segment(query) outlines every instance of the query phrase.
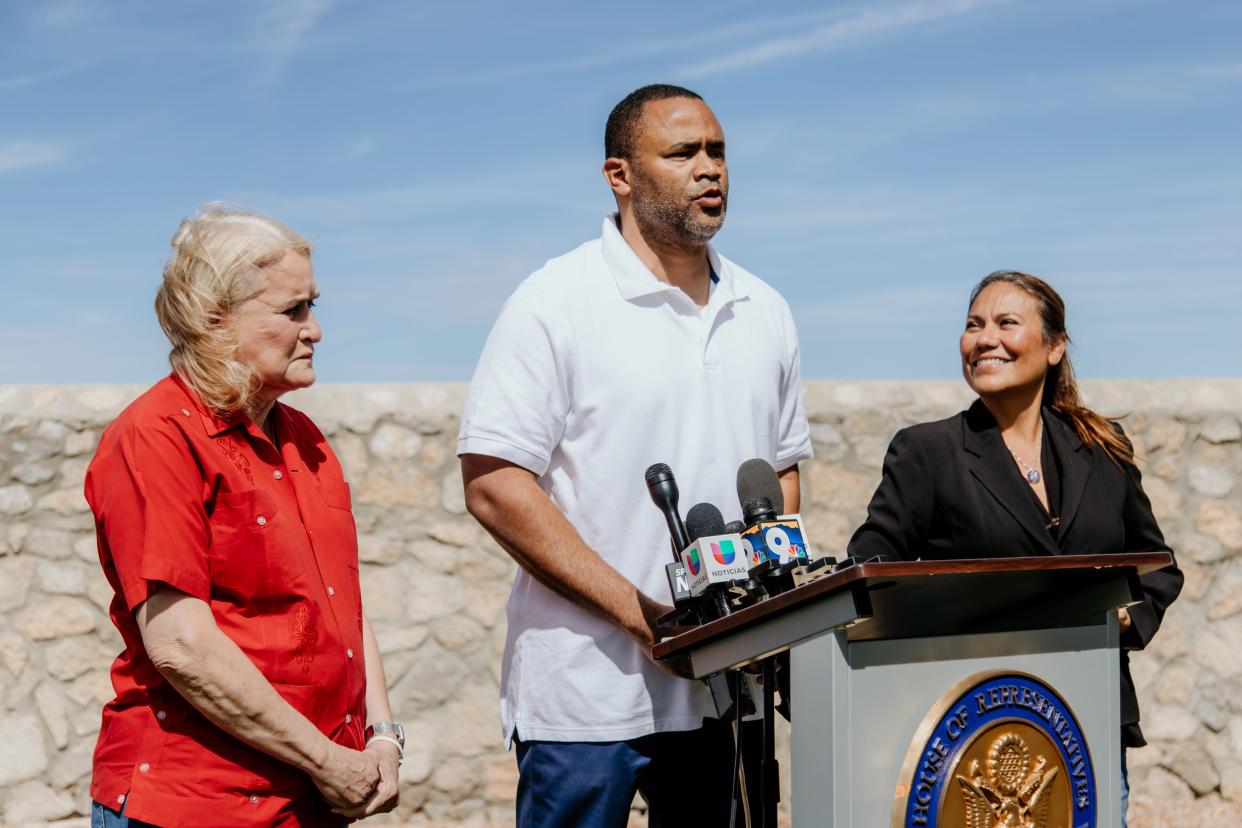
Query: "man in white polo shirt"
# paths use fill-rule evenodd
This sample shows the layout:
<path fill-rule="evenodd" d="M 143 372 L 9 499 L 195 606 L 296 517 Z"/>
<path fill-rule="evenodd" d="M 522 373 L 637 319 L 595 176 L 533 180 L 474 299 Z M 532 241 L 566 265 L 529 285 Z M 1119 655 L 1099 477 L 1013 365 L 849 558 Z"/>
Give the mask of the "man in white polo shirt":
<path fill-rule="evenodd" d="M 659 85 L 635 90 L 615 107 L 606 124 L 604 173 L 619 210 L 604 220 L 601 236 L 550 262 L 526 279 L 506 302 L 487 342 L 469 390 L 458 444 L 469 511 L 521 565 L 508 604 L 508 631 L 501 683 L 501 717 L 506 739 L 517 741 L 519 773 L 517 819 L 519 826 L 624 826 L 636 790 L 649 804 L 649 825 L 726 825 L 729 809 L 733 741 L 702 684 L 675 675 L 650 659 L 655 619 L 672 607 L 663 565 L 671 560 L 667 529 L 647 494 L 643 471 L 654 462 L 668 463 L 678 476 L 682 503 L 713 502 L 729 519 L 741 517 L 735 489 L 736 467 L 747 458 L 764 457 L 779 470 L 788 511 L 798 509 L 798 462 L 811 456 L 810 434 L 801 397 L 797 335 L 788 306 L 774 289 L 715 252 L 708 242 L 723 223 L 729 194 L 724 135 L 713 113 L 696 93 L 678 87 Z"/>

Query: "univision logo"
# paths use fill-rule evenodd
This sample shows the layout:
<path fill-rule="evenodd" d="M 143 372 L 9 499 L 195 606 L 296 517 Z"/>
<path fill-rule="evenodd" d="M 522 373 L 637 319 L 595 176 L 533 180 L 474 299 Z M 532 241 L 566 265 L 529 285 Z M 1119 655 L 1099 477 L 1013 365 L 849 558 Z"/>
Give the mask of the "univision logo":
<path fill-rule="evenodd" d="M 732 564 L 736 556 L 736 550 L 733 541 L 729 540 L 711 543 L 711 548 L 713 556 L 718 563 L 724 565 Z"/>
<path fill-rule="evenodd" d="M 702 566 L 697 546 L 692 546 L 687 549 L 686 559 L 684 562 L 689 571 L 692 576 L 697 576 L 701 570 Z"/>

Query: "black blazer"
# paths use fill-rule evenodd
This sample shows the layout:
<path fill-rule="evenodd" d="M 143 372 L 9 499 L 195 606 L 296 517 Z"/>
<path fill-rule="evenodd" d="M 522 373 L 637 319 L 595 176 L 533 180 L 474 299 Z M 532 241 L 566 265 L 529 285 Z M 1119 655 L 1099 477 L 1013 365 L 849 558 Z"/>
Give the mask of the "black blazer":
<path fill-rule="evenodd" d="M 916 425 L 897 432 L 884 460 L 882 480 L 869 505 L 867 518 L 849 542 L 849 555 L 867 557 L 879 554 L 902 560 L 924 560 L 1074 554 L 1093 555 L 1172 550 L 1166 544 L 1141 485 L 1140 471 L 1131 463 L 1116 464 L 1101 449 L 1085 447 L 1070 423 L 1047 407 L 1043 409 L 1044 431 L 1061 466 L 1060 524 L 1055 539 L 1046 527 L 1046 518 L 1001 437 L 997 424 L 981 401 L 976 401 L 969 410 L 944 420 Z M 1122 726 L 1131 746 L 1144 744 L 1137 726 L 1140 712 L 1129 668 L 1128 650 L 1143 649 L 1155 634 L 1165 611 L 1181 590 L 1184 576 L 1175 564 L 1141 577 L 1145 601 L 1128 609 L 1133 626 L 1121 635 Z"/>

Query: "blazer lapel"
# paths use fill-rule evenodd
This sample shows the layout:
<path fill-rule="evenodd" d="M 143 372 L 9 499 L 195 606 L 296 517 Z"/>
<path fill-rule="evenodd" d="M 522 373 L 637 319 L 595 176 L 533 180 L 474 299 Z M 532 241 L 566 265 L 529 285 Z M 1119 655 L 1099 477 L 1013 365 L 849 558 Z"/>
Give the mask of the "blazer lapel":
<path fill-rule="evenodd" d="M 1012 457 L 1004 443 L 994 419 L 981 402 L 976 401 L 967 412 L 963 422 L 963 444 L 970 472 L 1023 528 L 1046 555 L 1059 554 L 1059 550 L 1045 526 L 1045 519 L 1014 464 Z"/>
<path fill-rule="evenodd" d="M 1073 427 L 1052 410 L 1045 408 L 1043 412 L 1044 424 L 1054 452 L 1060 461 L 1062 469 L 1059 538 L 1065 536 L 1080 506 L 1093 466 L 1090 452 L 1082 442 Z"/>

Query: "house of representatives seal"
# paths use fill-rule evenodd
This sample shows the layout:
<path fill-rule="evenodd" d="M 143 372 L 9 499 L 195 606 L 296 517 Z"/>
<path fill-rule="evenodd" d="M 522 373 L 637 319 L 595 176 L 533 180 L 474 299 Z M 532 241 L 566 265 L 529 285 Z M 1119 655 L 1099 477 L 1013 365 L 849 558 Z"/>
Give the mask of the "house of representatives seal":
<path fill-rule="evenodd" d="M 993 671 L 972 676 L 948 691 L 928 714 L 911 745 L 898 782 L 892 816 L 892 828 L 1096 828 L 1096 785 L 1089 750 L 1074 714 L 1055 690 L 1029 674 Z"/>

